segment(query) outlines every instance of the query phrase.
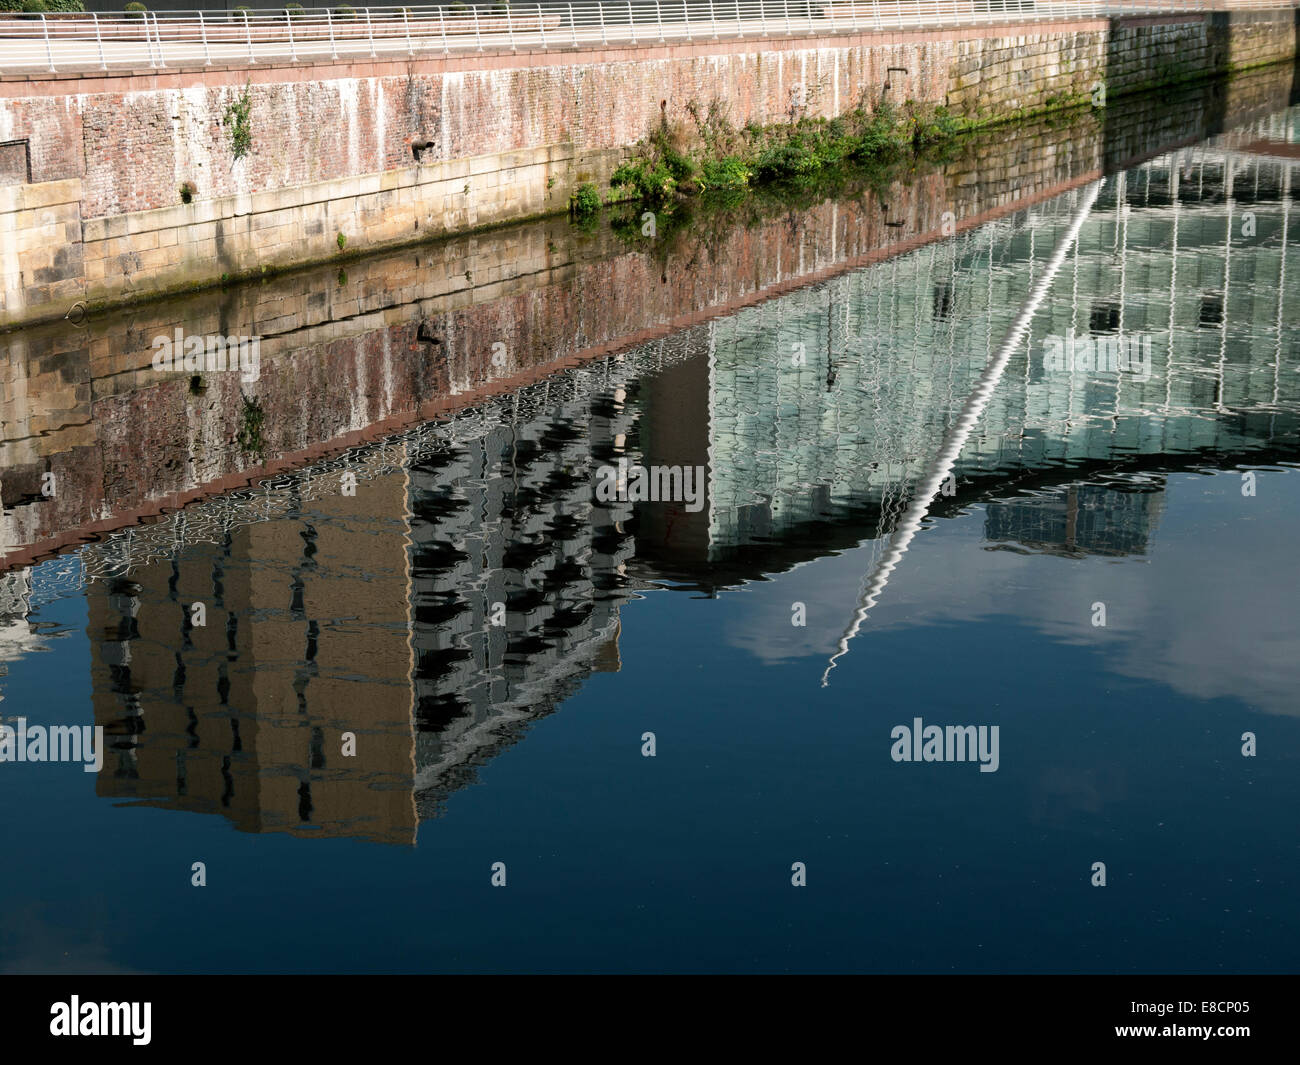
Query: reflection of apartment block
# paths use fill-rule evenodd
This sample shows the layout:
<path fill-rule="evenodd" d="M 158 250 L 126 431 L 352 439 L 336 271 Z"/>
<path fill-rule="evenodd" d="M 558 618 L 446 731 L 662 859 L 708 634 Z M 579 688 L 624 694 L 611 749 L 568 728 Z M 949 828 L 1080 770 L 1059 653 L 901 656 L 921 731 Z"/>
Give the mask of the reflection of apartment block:
<path fill-rule="evenodd" d="M 475 768 L 518 739 L 531 721 L 550 712 L 592 672 L 618 670 L 619 608 L 638 582 L 625 571 L 633 552 L 634 506 L 596 501 L 596 467 L 625 455 L 637 462 L 636 434 L 646 397 L 635 395 L 642 368 L 618 356 L 344 457 L 327 460 L 257 489 L 204 500 L 175 515 L 83 548 L 81 559 L 89 575 L 95 716 L 114 740 L 99 787 L 108 796 L 169 808 L 224 814 L 243 829 L 413 842 L 417 815 L 432 816 L 449 793 L 472 780 Z M 355 734 L 356 758 L 343 756 L 344 733 Z M 205 604 L 206 625 L 193 622 L 193 604 Z M 339 488 L 355 479 L 354 498 Z"/>
<path fill-rule="evenodd" d="M 172 560 L 140 567 L 128 578 L 89 586 L 95 718 L 113 738 L 113 749 L 98 782 L 102 794 L 164 807 L 224 814 L 244 831 L 285 831 L 304 836 L 342 835 L 409 844 L 414 838 L 405 539 L 405 477 L 397 474 L 358 485 L 354 498 L 337 493 L 303 503 L 286 518 L 233 530 L 216 543 L 188 546 Z M 355 757 L 343 755 L 345 732 L 355 736 Z M 204 604 L 206 625 L 194 625 L 194 603 Z"/>
<path fill-rule="evenodd" d="M 472 779 L 474 768 L 517 739 L 530 722 L 552 711 L 590 672 L 618 670 L 618 606 L 625 600 L 620 572 L 633 551 L 632 538 L 621 526 L 631 516 L 631 505 L 594 506 L 594 464 L 612 459 L 632 420 L 615 394 L 554 403 L 540 419 L 492 428 L 481 436 L 418 462 L 411 471 L 411 560 L 418 799 L 422 816 L 432 816 L 449 793 Z"/>
<path fill-rule="evenodd" d="M 986 507 L 985 538 L 996 543 L 1015 543 L 1036 552 L 1072 557 L 1144 555 L 1163 508 L 1163 494 L 1158 492 L 1121 491 L 1103 486 L 1083 484 L 1057 490 L 1039 497 L 991 502 Z"/>

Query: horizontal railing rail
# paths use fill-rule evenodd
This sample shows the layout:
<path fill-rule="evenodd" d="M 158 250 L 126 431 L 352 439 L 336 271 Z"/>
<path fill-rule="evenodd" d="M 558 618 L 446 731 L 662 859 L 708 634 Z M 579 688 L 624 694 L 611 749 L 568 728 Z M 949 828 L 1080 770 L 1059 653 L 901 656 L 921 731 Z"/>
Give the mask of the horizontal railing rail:
<path fill-rule="evenodd" d="M 444 6 L 203 11 L 52 14 L 0 14 L 0 76 L 99 70 L 300 63 L 359 58 L 393 58 L 491 51 L 546 51 L 732 39 L 818 36 L 902 29 L 939 28 L 985 23 L 1296 9 L 1300 0 L 650 0 L 544 0 L 538 3 L 451 4 Z"/>

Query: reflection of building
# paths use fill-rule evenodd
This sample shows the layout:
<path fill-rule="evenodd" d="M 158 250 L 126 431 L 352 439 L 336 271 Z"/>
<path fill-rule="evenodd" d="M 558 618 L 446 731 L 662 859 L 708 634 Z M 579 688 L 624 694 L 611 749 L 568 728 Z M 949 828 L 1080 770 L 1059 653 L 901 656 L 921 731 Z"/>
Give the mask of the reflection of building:
<path fill-rule="evenodd" d="M 1286 309 L 1300 303 L 1300 260 L 1290 226 L 1293 160 L 1280 150 L 1261 154 L 1256 138 L 1251 154 L 1219 148 L 1169 154 L 1109 179 L 1030 329 L 958 459 L 955 494 L 969 500 L 972 488 L 1023 478 L 1026 471 L 1075 470 L 1149 462 L 1149 457 L 1210 452 L 1247 455 L 1275 444 L 1294 448 L 1298 428 L 1295 365 L 1300 354 L 1300 321 Z M 710 559 L 715 565 L 743 554 L 746 545 L 821 535 L 826 526 L 852 519 L 869 538 L 883 536 L 947 434 L 956 413 L 1001 341 L 1074 211 L 1074 196 L 1065 196 L 987 226 L 715 322 L 710 345 L 711 418 Z M 1044 364 L 1045 344 L 1077 337 L 1097 351 L 1118 343 L 1149 361 L 1131 371 L 1062 371 Z M 1297 113 L 1270 125 L 1270 136 L 1294 142 Z"/>
<path fill-rule="evenodd" d="M 996 543 L 1014 543 L 1038 552 L 1069 557 L 1143 555 L 1163 507 L 1163 495 L 1153 491 L 1121 491 L 1105 486 L 1084 484 L 1074 485 L 1032 498 L 990 502 L 986 507 L 985 538 Z"/>
<path fill-rule="evenodd" d="M 712 592 L 859 542 L 887 540 L 1075 208 L 1069 196 L 558 375 L 476 408 L 111 536 L 78 553 L 89 575 L 95 718 L 116 741 L 98 786 L 106 796 L 166 807 L 224 814 L 243 829 L 412 842 L 417 823 L 594 672 L 618 669 L 621 607 L 647 581 L 683 581 Z M 985 529 L 989 541 L 1064 555 L 1144 553 L 1162 509 L 1154 486 L 1076 484 L 1093 474 L 1158 469 L 1220 455 L 1234 461 L 1297 450 L 1300 404 L 1294 373 L 1300 328 L 1281 311 L 1300 274 L 1289 236 L 1289 164 L 1219 147 L 1187 164 L 1169 155 L 1111 180 L 957 463 L 954 491 L 936 497 L 933 516 L 977 500 L 989 501 Z M 643 464 L 707 468 L 706 508 L 695 514 L 675 503 L 595 504 L 595 470 L 622 457 Z M 1044 337 L 1150 338 L 1150 375 L 1057 373 L 1042 363 Z M 1250 188 L 1253 244 L 1237 244 L 1241 189 Z M 343 733 L 355 733 L 357 758 L 342 757 Z M 203 602 L 207 624 L 193 626 L 186 610 Z M 356 477 L 356 496 L 344 493 L 342 473 Z"/>
<path fill-rule="evenodd" d="M 9 662 L 41 648 L 44 643 L 27 620 L 31 593 L 31 573 L 25 569 L 0 574 L 0 677 L 6 675 Z M 4 699 L 0 693 L 0 703 Z"/>
<path fill-rule="evenodd" d="M 200 503 L 166 521 L 84 550 L 98 579 L 89 586 L 95 716 L 112 738 L 112 751 L 99 781 L 100 793 L 145 804 L 227 815 L 243 830 L 355 836 L 384 842 L 413 843 L 418 818 L 434 815 L 447 795 L 472 780 L 474 768 L 517 739 L 531 721 L 553 710 L 590 672 L 618 670 L 618 607 L 625 599 L 623 565 L 633 548 L 623 525 L 632 506 L 595 507 L 588 468 L 594 456 L 609 460 L 624 451 L 633 419 L 622 389 L 591 373 L 575 376 L 567 400 L 546 385 L 531 390 L 537 404 L 520 414 L 518 397 L 496 403 L 468 429 L 435 427 L 283 479 L 280 487 Z M 355 734 L 355 758 L 342 754 L 348 732 Z M 342 472 L 355 477 L 355 496 L 345 494 Z M 205 625 L 192 623 L 195 603 L 205 606 Z"/>
<path fill-rule="evenodd" d="M 469 781 L 473 769 L 519 737 L 528 722 L 553 710 L 590 672 L 617 671 L 621 571 L 634 546 L 619 524 L 631 515 L 631 506 L 595 507 L 589 470 L 593 456 L 613 457 L 631 421 L 616 392 L 598 404 L 580 394 L 553 404 L 541 419 L 498 425 L 455 448 L 413 463 L 411 559 L 418 802 L 422 816 L 431 815 L 450 792 Z"/>
<path fill-rule="evenodd" d="M 389 842 L 410 842 L 414 839 L 413 776 L 404 530 L 405 477 L 397 474 L 359 484 L 354 498 L 339 494 L 292 506 L 291 516 L 227 532 L 218 543 L 198 543 L 120 578 L 93 583 L 89 594 L 95 719 L 112 739 L 112 750 L 97 784 L 102 795 L 227 816 L 245 831 L 286 831 L 303 835 L 352 835 Z M 344 732 L 355 735 L 355 757 L 343 757 Z M 205 624 L 195 625 L 194 604 L 202 604 Z"/>

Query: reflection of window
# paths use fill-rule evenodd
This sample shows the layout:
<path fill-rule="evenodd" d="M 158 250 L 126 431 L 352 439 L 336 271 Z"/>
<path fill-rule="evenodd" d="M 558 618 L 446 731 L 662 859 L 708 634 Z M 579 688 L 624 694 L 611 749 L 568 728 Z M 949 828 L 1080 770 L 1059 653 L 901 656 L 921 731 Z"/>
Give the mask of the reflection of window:
<path fill-rule="evenodd" d="M 1090 311 L 1089 332 L 1095 334 L 1114 333 L 1118 331 L 1120 320 L 1120 308 L 1118 302 L 1108 300 L 1094 302 Z"/>
<path fill-rule="evenodd" d="M 1208 328 L 1222 325 L 1224 318 L 1224 310 L 1223 297 L 1221 293 L 1208 293 L 1202 296 L 1199 318 L 1199 326 Z"/>
<path fill-rule="evenodd" d="M 948 319 L 952 313 L 954 302 L 954 294 L 951 282 L 945 281 L 936 284 L 934 291 L 934 319 Z"/>

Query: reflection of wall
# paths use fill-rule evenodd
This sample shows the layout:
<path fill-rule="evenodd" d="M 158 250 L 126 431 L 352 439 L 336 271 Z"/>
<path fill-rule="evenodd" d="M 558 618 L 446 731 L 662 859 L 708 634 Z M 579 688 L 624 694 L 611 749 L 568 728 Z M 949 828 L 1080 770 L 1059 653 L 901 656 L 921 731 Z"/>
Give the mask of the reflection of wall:
<path fill-rule="evenodd" d="M 89 585 L 95 719 L 113 738 L 113 749 L 98 780 L 100 794 L 164 807 L 223 814 L 244 831 L 284 831 L 303 836 L 350 835 L 387 842 L 412 842 L 416 822 L 410 791 L 413 777 L 404 531 L 405 477 L 360 483 L 355 497 L 338 495 L 311 502 L 294 518 L 235 530 L 222 543 L 190 546 L 171 563 L 159 562 L 136 570 L 129 578 Z M 206 604 L 206 626 L 191 627 L 187 608 L 196 601 Z M 342 733 L 356 734 L 356 758 L 342 757 Z"/>

